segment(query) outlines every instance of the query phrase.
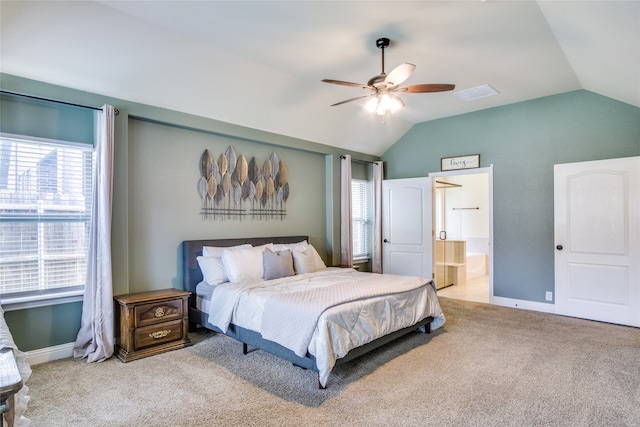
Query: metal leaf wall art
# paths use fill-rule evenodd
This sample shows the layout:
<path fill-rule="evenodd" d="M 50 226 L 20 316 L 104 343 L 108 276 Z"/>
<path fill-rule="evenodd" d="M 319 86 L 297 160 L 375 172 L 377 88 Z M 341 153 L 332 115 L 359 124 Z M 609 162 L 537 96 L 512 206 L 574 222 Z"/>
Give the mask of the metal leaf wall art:
<path fill-rule="evenodd" d="M 205 150 L 201 156 L 199 166 L 201 176 L 198 181 L 197 190 L 201 200 L 201 214 L 204 219 L 231 220 L 241 220 L 245 218 L 270 220 L 275 219 L 283 220 L 286 216 L 286 203 L 289 196 L 289 187 L 286 164 L 274 153 L 262 163 L 254 157 L 249 160 L 243 155 L 237 155 L 233 147 L 229 146 L 226 151 L 220 154 L 217 159 L 209 150 Z"/>

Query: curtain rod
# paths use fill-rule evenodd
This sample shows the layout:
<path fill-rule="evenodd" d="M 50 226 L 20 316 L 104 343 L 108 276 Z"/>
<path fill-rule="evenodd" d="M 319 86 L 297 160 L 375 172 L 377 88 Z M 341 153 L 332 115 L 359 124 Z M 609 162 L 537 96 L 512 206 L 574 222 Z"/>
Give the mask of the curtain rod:
<path fill-rule="evenodd" d="M 47 98 L 31 95 L 15 92 L 4 90 L 0 90 L 0 93 L 24 97 L 32 99 L 40 100 L 45 101 L 66 105 L 88 109 L 96 110 L 101 111 L 102 109 L 101 107 L 97 107 L 89 106 L 78 104 Z M 114 113 L 116 116 L 119 114 L 119 110 L 115 109 Z"/>
<path fill-rule="evenodd" d="M 369 161 L 352 158 L 350 159 L 354 162 L 356 162 L 368 164 L 376 164 L 380 161 Z M 346 159 L 346 157 L 342 155 L 341 154 L 340 159 Z"/>

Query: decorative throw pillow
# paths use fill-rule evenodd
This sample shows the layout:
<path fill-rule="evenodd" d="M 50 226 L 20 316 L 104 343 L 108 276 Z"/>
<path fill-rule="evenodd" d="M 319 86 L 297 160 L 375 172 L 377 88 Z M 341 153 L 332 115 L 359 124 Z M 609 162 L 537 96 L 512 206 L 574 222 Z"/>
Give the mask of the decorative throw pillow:
<path fill-rule="evenodd" d="M 224 250 L 222 254 L 222 260 L 230 282 L 240 282 L 250 280 L 262 279 L 263 273 L 263 268 L 262 253 L 265 247 L 255 247 L 257 248 Z"/>
<path fill-rule="evenodd" d="M 292 252 L 295 270 L 297 274 L 303 274 L 317 271 L 316 264 L 313 252 L 310 246 L 305 247 L 307 248 L 301 249 L 295 248 Z"/>
<path fill-rule="evenodd" d="M 266 248 L 263 253 L 263 279 L 268 280 L 275 279 L 294 275 L 293 260 L 290 249 L 274 252 Z"/>

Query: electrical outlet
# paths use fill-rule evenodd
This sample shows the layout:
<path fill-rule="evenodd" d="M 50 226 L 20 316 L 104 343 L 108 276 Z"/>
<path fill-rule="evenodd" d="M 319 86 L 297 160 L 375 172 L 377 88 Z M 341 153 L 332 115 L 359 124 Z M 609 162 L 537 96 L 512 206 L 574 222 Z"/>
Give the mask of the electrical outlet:
<path fill-rule="evenodd" d="M 545 297 L 546 301 L 552 301 L 553 299 L 553 292 L 547 291 Z"/>

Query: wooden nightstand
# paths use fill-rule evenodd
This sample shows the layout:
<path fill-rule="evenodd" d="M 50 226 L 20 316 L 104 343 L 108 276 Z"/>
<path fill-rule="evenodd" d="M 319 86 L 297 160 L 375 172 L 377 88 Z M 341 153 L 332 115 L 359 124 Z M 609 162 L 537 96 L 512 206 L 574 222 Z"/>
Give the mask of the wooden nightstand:
<path fill-rule="evenodd" d="M 188 335 L 188 299 L 191 292 L 174 289 L 159 290 L 115 296 L 116 308 L 116 332 L 119 324 L 119 334 L 116 338 L 116 354 L 119 359 L 126 362 L 172 350 L 182 348 L 191 344 Z"/>

